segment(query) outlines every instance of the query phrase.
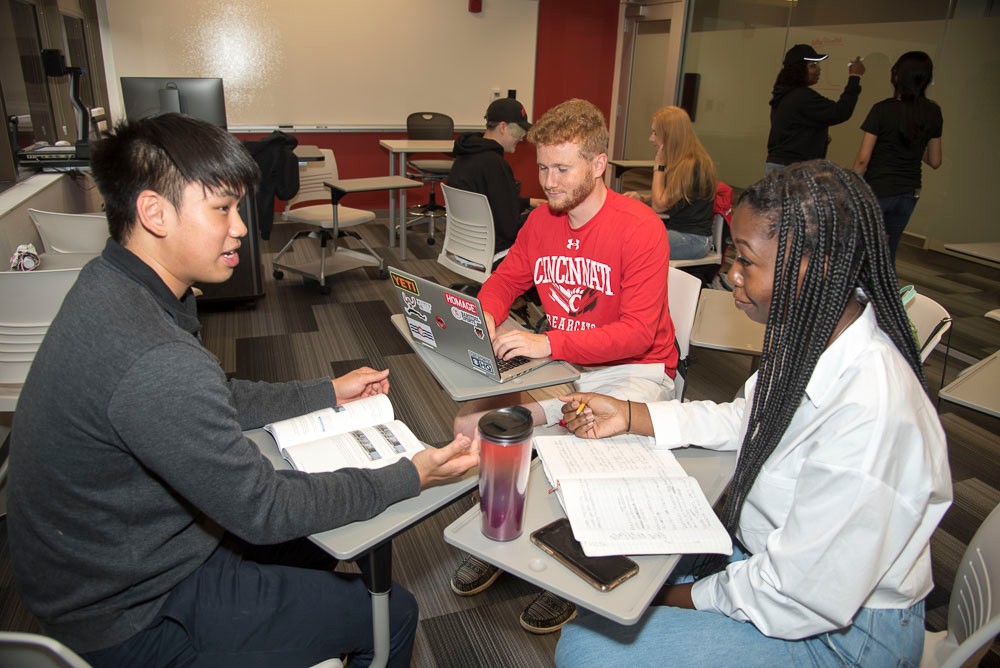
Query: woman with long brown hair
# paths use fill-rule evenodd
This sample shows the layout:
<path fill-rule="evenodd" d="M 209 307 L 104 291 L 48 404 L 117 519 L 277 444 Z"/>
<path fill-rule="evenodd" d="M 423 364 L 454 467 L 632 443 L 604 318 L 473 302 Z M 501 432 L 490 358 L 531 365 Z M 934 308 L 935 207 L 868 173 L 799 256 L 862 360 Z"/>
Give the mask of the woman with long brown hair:
<path fill-rule="evenodd" d="M 647 203 L 664 219 L 668 232 L 671 259 L 695 259 L 703 257 L 711 250 L 713 207 L 716 185 L 716 171 L 712 160 L 696 135 L 687 111 L 675 106 L 667 106 L 657 111 L 652 117 L 652 129 L 649 140 L 656 148 L 651 194 L 628 192 L 624 194 Z"/>

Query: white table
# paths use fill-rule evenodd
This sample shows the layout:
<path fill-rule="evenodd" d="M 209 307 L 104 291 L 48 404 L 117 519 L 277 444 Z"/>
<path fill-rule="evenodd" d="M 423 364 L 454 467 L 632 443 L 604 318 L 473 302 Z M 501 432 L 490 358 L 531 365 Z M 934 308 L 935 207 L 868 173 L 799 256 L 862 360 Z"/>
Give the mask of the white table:
<path fill-rule="evenodd" d="M 1000 240 L 993 242 L 982 242 L 951 244 L 945 244 L 944 248 L 953 252 L 962 254 L 996 263 L 1000 263 Z"/>
<path fill-rule="evenodd" d="M 631 169 L 640 168 L 652 168 L 655 163 L 653 160 L 634 160 L 614 159 L 607 162 L 613 166 L 613 188 L 616 192 L 621 193 L 621 188 L 622 178 L 625 172 Z"/>
<path fill-rule="evenodd" d="M 638 573 L 610 592 L 600 592 L 531 542 L 530 532 L 566 515 L 555 496 L 548 493 L 548 482 L 542 470 L 540 459 L 532 463 L 527 493 L 522 536 L 512 541 L 499 542 L 486 538 L 481 531 L 480 509 L 476 507 L 468 511 L 445 529 L 444 538 L 446 542 L 536 585 L 621 624 L 630 625 L 638 621 L 679 561 L 680 555 L 644 555 L 630 557 L 640 565 Z M 736 452 L 721 453 L 694 448 L 685 448 L 673 452 L 688 474 L 697 479 L 710 503 L 715 504 L 731 480 L 736 464 Z"/>
<path fill-rule="evenodd" d="M 939 398 L 985 413 L 994 417 L 1000 417 L 1000 351 L 998 351 L 963 371 L 956 380 L 940 390 Z"/>
<path fill-rule="evenodd" d="M 448 505 L 478 485 L 478 467 L 456 481 L 424 490 L 417 496 L 393 504 L 380 514 L 368 520 L 355 522 L 335 529 L 310 536 L 310 540 L 335 558 L 343 560 L 357 559 L 372 597 L 372 614 L 375 645 L 372 666 L 378 667 L 386 665 L 389 652 L 389 592 L 391 588 L 391 549 L 393 537 L 430 515 Z M 253 441 L 276 469 L 290 469 L 290 465 L 281 457 L 271 434 L 261 429 L 246 432 L 246 436 Z"/>
<path fill-rule="evenodd" d="M 384 139 L 379 142 L 381 146 L 389 151 L 389 175 L 405 175 L 406 171 L 405 165 L 409 154 L 416 153 L 452 153 L 454 145 L 454 140 L 421 140 L 399 139 Z M 398 214 L 396 212 L 394 192 L 390 191 L 389 206 L 389 246 L 394 246 L 396 242 L 395 226 L 398 219 L 400 227 L 399 239 L 400 255 L 400 260 L 406 260 L 406 195 L 405 191 L 400 192 Z"/>
<path fill-rule="evenodd" d="M 690 338 L 690 345 L 731 352 L 753 355 L 752 369 L 756 370 L 756 365 L 762 350 L 765 326 L 752 320 L 735 306 L 732 293 L 726 291 L 705 288 L 701 291 Z"/>

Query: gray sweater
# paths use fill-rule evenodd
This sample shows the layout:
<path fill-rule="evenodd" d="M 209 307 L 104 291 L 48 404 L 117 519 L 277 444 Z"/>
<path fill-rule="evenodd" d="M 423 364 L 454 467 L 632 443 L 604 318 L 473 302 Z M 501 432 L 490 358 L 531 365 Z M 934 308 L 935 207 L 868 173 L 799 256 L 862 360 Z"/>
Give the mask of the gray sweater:
<path fill-rule="evenodd" d="M 275 470 L 242 431 L 334 404 L 336 400 L 329 379 L 277 384 L 228 380 L 215 359 L 200 343 L 194 297 L 177 300 L 149 266 L 111 240 L 102 255 L 84 268 L 41 346 L 21 394 L 13 428 L 10 461 L 9 533 L 16 585 L 27 607 L 41 620 L 46 632 L 79 652 L 96 651 L 123 642 L 150 624 L 173 587 L 207 560 L 226 531 L 254 544 L 278 543 L 373 516 L 393 502 L 419 494 L 419 477 L 409 460 L 375 471 L 353 469 L 317 475 Z"/>

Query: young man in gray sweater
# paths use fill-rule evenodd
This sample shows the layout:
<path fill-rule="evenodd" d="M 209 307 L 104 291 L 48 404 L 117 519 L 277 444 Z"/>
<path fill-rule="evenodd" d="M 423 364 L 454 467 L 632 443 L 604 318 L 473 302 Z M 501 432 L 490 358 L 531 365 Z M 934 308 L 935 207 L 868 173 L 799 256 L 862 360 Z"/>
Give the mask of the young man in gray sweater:
<path fill-rule="evenodd" d="M 340 378 L 275 384 L 228 380 L 212 355 L 201 345 L 192 284 L 228 280 L 239 260 L 236 251 L 247 230 L 236 209 L 240 198 L 257 177 L 256 165 L 237 140 L 215 126 L 175 113 L 124 124 L 95 147 L 91 168 L 105 201 L 111 237 L 102 255 L 84 268 L 43 341 L 20 398 L 11 440 L 9 530 L 16 585 L 26 605 L 41 621 L 46 632 L 85 656 L 95 666 L 304 666 L 349 653 L 352 665 L 367 665 L 373 648 L 369 595 L 361 580 L 332 572 L 333 561 L 302 537 L 376 515 L 393 502 L 418 494 L 422 487 L 456 477 L 478 463 L 478 446 L 464 437 L 379 470 L 347 469 L 321 475 L 274 469 L 242 430 L 389 390 L 388 373 L 363 367 Z M 391 666 L 408 666 L 417 620 L 416 602 L 410 593 L 394 584 L 391 595 Z"/>

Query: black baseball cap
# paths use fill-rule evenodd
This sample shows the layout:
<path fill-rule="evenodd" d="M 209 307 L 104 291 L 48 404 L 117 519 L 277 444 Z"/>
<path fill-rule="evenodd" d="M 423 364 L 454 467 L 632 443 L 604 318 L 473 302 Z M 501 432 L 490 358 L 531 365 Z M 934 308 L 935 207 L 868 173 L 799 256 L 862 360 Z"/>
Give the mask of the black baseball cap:
<path fill-rule="evenodd" d="M 514 123 L 518 124 L 527 132 L 533 125 L 528 121 L 526 112 L 522 104 L 514 98 L 500 98 L 493 101 L 489 106 L 486 113 L 485 118 L 489 123 L 505 122 L 509 124 Z"/>
<path fill-rule="evenodd" d="M 784 59 L 783 64 L 788 65 L 800 60 L 804 60 L 812 62 L 818 62 L 827 59 L 829 54 L 819 54 L 811 45 L 805 44 L 796 44 L 786 52 Z"/>

